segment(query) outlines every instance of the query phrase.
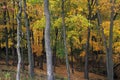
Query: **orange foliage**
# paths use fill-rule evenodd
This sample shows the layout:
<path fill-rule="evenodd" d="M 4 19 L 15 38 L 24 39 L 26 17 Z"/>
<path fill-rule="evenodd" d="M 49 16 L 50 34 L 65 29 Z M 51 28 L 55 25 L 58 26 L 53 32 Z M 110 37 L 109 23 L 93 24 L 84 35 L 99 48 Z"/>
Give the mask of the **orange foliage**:
<path fill-rule="evenodd" d="M 34 44 L 32 44 L 32 48 L 33 52 L 34 53 L 38 56 L 42 55 L 42 51 L 43 49 L 42 44 L 43 34 L 43 30 L 33 29 L 33 34 L 34 40 Z"/>

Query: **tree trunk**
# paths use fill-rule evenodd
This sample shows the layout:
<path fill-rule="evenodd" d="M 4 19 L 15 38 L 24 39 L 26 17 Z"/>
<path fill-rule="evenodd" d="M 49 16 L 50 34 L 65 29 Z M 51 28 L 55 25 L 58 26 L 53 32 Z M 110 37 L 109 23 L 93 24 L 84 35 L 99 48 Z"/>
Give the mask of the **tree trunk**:
<path fill-rule="evenodd" d="M 43 53 L 40 57 L 39 62 L 40 62 L 39 67 L 39 68 L 43 70 Z"/>
<path fill-rule="evenodd" d="M 5 33 L 6 37 L 5 35 L 6 48 L 6 65 L 8 66 L 9 65 L 8 60 L 8 31 L 7 27 L 5 27 L 5 31 L 6 35 Z"/>
<path fill-rule="evenodd" d="M 62 6 L 61 4 L 62 14 L 62 20 L 63 32 L 63 39 L 64 45 L 64 49 L 66 60 L 66 66 L 67 70 L 68 80 L 70 80 L 70 70 L 68 56 L 67 48 L 66 35 L 66 30 L 65 23 L 65 19 L 64 6 L 64 2 L 66 1 L 62 0 Z"/>
<path fill-rule="evenodd" d="M 12 19 L 12 41 L 13 45 L 12 46 L 12 50 L 13 62 L 12 64 L 15 65 L 15 50 L 14 49 L 15 45 L 14 34 L 15 36 L 14 29 L 14 12 L 13 10 Z M 12 0 L 13 4 L 13 9 L 15 9 L 15 2 L 16 1 Z"/>
<path fill-rule="evenodd" d="M 29 67 L 28 65 L 29 70 L 29 74 L 31 79 L 33 79 L 34 75 L 34 63 L 33 59 L 34 61 L 33 57 L 31 45 L 30 34 L 30 26 L 29 22 L 28 15 L 26 12 L 26 0 L 24 0 L 24 14 L 25 18 L 24 16 L 25 20 L 25 24 L 27 33 L 27 45 L 28 51 L 28 55 Z"/>
<path fill-rule="evenodd" d="M 55 28 L 55 44 L 53 50 L 54 54 L 53 52 L 53 61 L 54 73 L 56 70 L 55 71 L 56 64 L 56 54 L 57 44 L 58 32 L 58 28 Z"/>
<path fill-rule="evenodd" d="M 114 7 L 115 6 L 111 6 L 111 11 L 110 22 L 110 26 L 109 39 L 109 48 L 107 45 L 106 39 L 104 33 L 103 28 L 100 30 L 100 26 L 102 23 L 102 22 L 99 11 L 97 10 L 98 24 L 99 28 L 98 29 L 101 31 L 104 44 L 106 51 L 106 62 L 107 70 L 107 74 L 108 80 L 113 80 L 113 67 L 112 54 L 112 46 L 113 32 L 113 27 L 114 13 L 114 9 L 113 11 Z M 96 1 L 96 5 L 98 5 L 98 1 Z M 113 4 L 115 3 L 112 3 L 112 0 L 109 1 Z M 113 0 L 113 2 L 114 2 L 114 1 Z"/>
<path fill-rule="evenodd" d="M 70 38 L 70 43 L 71 55 L 71 65 L 73 75 L 74 73 L 74 64 L 73 60 L 74 58 L 73 51 L 73 47 L 72 38 Z"/>
<path fill-rule="evenodd" d="M 110 25 L 109 38 L 109 50 L 107 58 L 108 56 L 108 65 L 107 65 L 109 70 L 108 71 L 109 75 L 108 76 L 108 80 L 114 80 L 113 77 L 113 60 L 112 56 L 113 52 L 112 49 L 113 35 L 113 27 L 114 21 L 113 20 L 114 16 L 114 0 L 110 0 L 110 4 L 111 2 L 113 5 L 111 6 L 111 10 L 110 21 Z"/>
<path fill-rule="evenodd" d="M 6 48 L 6 64 L 8 67 L 8 31 L 6 26 L 4 30 L 5 30 L 5 36 Z M 3 20 L 5 26 L 7 23 L 7 6 L 6 2 L 3 2 L 3 7 L 4 5 L 3 12 Z"/>
<path fill-rule="evenodd" d="M 20 34 L 21 30 L 20 32 L 21 28 L 21 21 L 22 7 L 22 2 L 23 1 L 19 0 L 18 6 L 19 10 L 18 8 L 19 11 L 17 17 L 17 25 L 18 23 L 17 30 L 17 48 L 18 62 L 17 69 L 16 80 L 20 80 L 20 70 L 21 64 L 21 60 L 20 47 L 20 43 L 21 39 L 20 36 L 21 32 Z"/>
<path fill-rule="evenodd" d="M 89 51 L 89 47 L 90 35 L 90 28 L 88 28 L 88 33 L 86 45 L 86 49 L 85 62 L 85 74 L 84 75 L 85 79 L 89 80 L 89 74 L 88 71 L 89 73 L 88 68 L 88 59 Z"/>
<path fill-rule="evenodd" d="M 25 48 L 21 47 L 21 64 L 22 70 L 23 72 L 25 68 L 24 61 L 24 49 Z"/>
<path fill-rule="evenodd" d="M 44 9 L 46 21 L 45 34 L 44 38 L 45 36 L 45 48 L 46 52 L 47 64 L 47 80 L 54 80 L 53 72 L 52 61 L 52 52 L 50 44 L 50 24 L 51 26 L 50 22 L 50 18 L 49 5 L 49 0 L 44 0 Z"/>

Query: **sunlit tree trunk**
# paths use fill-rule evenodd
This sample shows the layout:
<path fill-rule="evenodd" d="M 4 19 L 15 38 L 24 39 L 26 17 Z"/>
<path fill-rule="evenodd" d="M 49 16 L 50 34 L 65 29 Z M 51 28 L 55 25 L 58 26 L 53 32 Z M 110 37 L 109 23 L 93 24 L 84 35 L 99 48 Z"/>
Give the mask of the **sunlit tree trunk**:
<path fill-rule="evenodd" d="M 46 21 L 45 34 L 44 38 L 45 36 L 45 48 L 46 52 L 47 64 L 47 80 L 54 80 L 53 71 L 52 63 L 53 65 L 52 60 L 52 52 L 50 42 L 50 26 L 51 26 L 50 22 L 50 18 L 49 5 L 49 0 L 44 0 L 44 9 Z"/>
<path fill-rule="evenodd" d="M 28 17 L 28 14 L 26 12 L 26 0 L 22 0 L 24 1 L 24 13 L 25 23 L 27 34 L 27 45 L 28 51 L 28 55 L 29 67 L 28 65 L 29 70 L 29 74 L 31 79 L 33 79 L 34 75 L 34 63 L 33 59 L 34 61 L 33 57 L 31 45 L 30 34 L 30 25 Z"/>
<path fill-rule="evenodd" d="M 18 24 L 17 29 L 17 50 L 18 60 L 17 69 L 16 80 L 20 80 L 20 71 L 21 63 L 21 59 L 20 46 L 21 36 L 20 38 L 21 30 L 20 32 L 21 28 L 21 21 L 22 7 L 22 2 L 23 1 L 19 0 L 18 5 L 18 9 L 19 11 L 17 15 L 17 26 Z"/>
<path fill-rule="evenodd" d="M 70 80 L 70 70 L 68 56 L 67 48 L 66 35 L 66 31 L 65 22 L 65 18 L 64 5 L 65 0 L 62 0 L 62 6 L 61 4 L 62 14 L 62 21 L 63 33 L 63 39 L 64 45 L 64 49 L 66 60 L 66 66 L 67 70 L 68 80 Z"/>

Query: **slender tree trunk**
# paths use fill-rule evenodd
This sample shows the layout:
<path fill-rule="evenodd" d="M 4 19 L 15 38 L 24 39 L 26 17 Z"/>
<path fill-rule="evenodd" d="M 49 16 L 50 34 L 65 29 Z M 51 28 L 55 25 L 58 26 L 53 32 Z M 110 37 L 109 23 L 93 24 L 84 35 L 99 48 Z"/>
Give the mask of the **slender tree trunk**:
<path fill-rule="evenodd" d="M 114 80 L 113 77 L 113 60 L 112 56 L 113 52 L 112 49 L 113 51 L 112 47 L 113 37 L 113 29 L 114 19 L 113 21 L 114 15 L 114 0 L 110 0 L 110 3 L 112 3 L 111 10 L 110 21 L 110 25 L 109 38 L 109 52 L 108 59 L 109 63 L 108 61 L 109 65 L 108 63 L 109 71 L 108 80 Z"/>
<path fill-rule="evenodd" d="M 50 42 L 50 25 L 51 27 L 50 18 L 49 5 L 49 0 L 44 0 L 44 9 L 46 21 L 45 34 L 44 38 L 45 36 L 45 47 L 46 51 L 47 65 L 47 80 L 54 80 L 53 70 L 52 63 L 53 65 L 52 60 L 52 52 Z"/>
<path fill-rule="evenodd" d="M 5 36 L 6 48 L 6 64 L 8 67 L 8 31 L 6 26 L 4 30 L 5 30 Z M 7 6 L 6 2 L 3 2 L 3 7 L 4 5 L 3 12 L 3 20 L 5 26 L 7 23 Z"/>
<path fill-rule="evenodd" d="M 111 8 L 111 12 L 110 21 L 110 26 L 109 39 L 109 48 L 107 45 L 106 39 L 104 33 L 103 28 L 100 30 L 100 26 L 102 23 L 102 21 L 100 15 L 99 10 L 97 10 L 98 22 L 99 29 L 98 27 L 98 29 L 101 31 L 104 44 L 106 51 L 106 62 L 107 70 L 107 74 L 108 80 L 114 80 L 113 77 L 114 76 L 113 73 L 113 67 L 112 54 L 112 46 L 113 32 L 113 28 L 114 14 L 114 9 L 113 11 L 114 7 L 112 4 Z M 114 4 L 114 1 L 110 0 L 111 3 Z M 98 1 L 96 1 L 96 5 L 98 5 Z"/>
<path fill-rule="evenodd" d="M 86 49 L 85 62 L 85 74 L 84 75 L 85 79 L 89 80 L 89 74 L 88 71 L 89 73 L 88 68 L 88 59 L 89 51 L 89 47 L 90 35 L 90 28 L 88 28 L 88 33 L 86 45 Z"/>
<path fill-rule="evenodd" d="M 55 44 L 53 50 L 54 51 L 53 56 L 53 61 L 54 73 L 56 70 L 55 71 L 56 66 L 56 56 L 57 44 L 58 32 L 58 28 L 55 28 Z"/>
<path fill-rule="evenodd" d="M 9 65 L 8 60 L 8 30 L 6 26 L 5 29 L 5 34 L 6 32 L 5 36 L 6 34 L 5 38 L 7 39 L 5 39 L 6 45 L 6 65 L 8 66 Z"/>
<path fill-rule="evenodd" d="M 74 65 L 73 58 L 74 60 L 73 51 L 73 47 L 72 38 L 70 38 L 70 43 L 71 55 L 71 65 L 73 75 L 74 73 Z"/>
<path fill-rule="evenodd" d="M 25 48 L 21 47 L 21 64 L 22 70 L 23 72 L 25 68 L 24 63 L 24 49 Z"/>
<path fill-rule="evenodd" d="M 24 12 L 25 24 L 27 31 L 26 29 L 27 33 L 27 45 L 28 51 L 28 55 L 29 67 L 28 65 L 29 70 L 29 74 L 31 79 L 33 79 L 34 75 L 34 63 L 33 59 L 34 61 L 33 57 L 31 45 L 30 34 L 30 26 L 29 22 L 28 15 L 26 12 L 26 0 L 24 0 Z"/>
<path fill-rule="evenodd" d="M 66 66 L 67 70 L 68 80 L 70 80 L 70 70 L 68 56 L 67 48 L 66 35 L 66 31 L 65 22 L 65 18 L 64 5 L 65 0 L 62 0 L 62 6 L 61 4 L 62 14 L 62 20 L 63 32 L 63 37 L 64 45 L 64 49 L 66 60 Z"/>
<path fill-rule="evenodd" d="M 85 62 L 85 71 L 84 75 L 85 79 L 88 79 L 89 80 L 89 76 L 88 63 L 88 58 L 89 50 L 89 46 L 90 34 L 90 26 L 88 26 L 88 33 L 86 45 L 86 49 Z M 88 0 L 88 10 L 89 12 L 88 17 L 89 23 L 90 23 L 92 11 L 91 6 L 92 2 L 91 4 L 91 0 Z"/>
<path fill-rule="evenodd" d="M 41 64 L 40 69 L 44 70 L 43 69 L 44 57 L 45 51 L 45 44 L 44 40 L 45 42 L 44 35 L 44 30 L 43 28 L 43 33 L 42 46 L 43 50 L 42 51 L 41 59 L 41 63 L 40 66 Z"/>
<path fill-rule="evenodd" d="M 21 28 L 21 21 L 22 7 L 22 2 L 23 1 L 19 0 L 18 5 L 18 9 L 19 11 L 17 17 L 17 26 L 18 24 L 17 29 L 17 50 L 18 60 L 17 69 L 16 80 L 20 80 L 20 71 L 21 63 L 21 59 L 20 46 L 21 37 L 20 36 L 21 32 L 20 34 L 21 30 L 20 32 Z"/>
<path fill-rule="evenodd" d="M 12 41 L 13 45 L 12 46 L 12 50 L 13 62 L 12 64 L 15 65 L 15 52 L 14 48 L 15 44 L 14 35 L 15 34 L 14 31 L 14 12 L 13 10 L 12 21 Z M 15 9 L 15 2 L 16 1 L 12 0 L 13 2 L 13 9 Z"/>
<path fill-rule="evenodd" d="M 43 69 L 43 53 L 40 57 L 39 62 L 41 63 L 39 65 L 40 69 L 44 70 Z"/>

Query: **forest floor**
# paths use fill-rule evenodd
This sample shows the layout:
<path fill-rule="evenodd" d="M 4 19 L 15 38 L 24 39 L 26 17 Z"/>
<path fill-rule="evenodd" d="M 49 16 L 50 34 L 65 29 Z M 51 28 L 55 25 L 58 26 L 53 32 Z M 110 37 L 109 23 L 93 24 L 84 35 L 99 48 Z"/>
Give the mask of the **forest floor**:
<path fill-rule="evenodd" d="M 0 61 L 0 80 L 15 80 L 16 70 L 16 66 L 6 66 L 5 63 L 6 62 Z M 57 80 L 68 80 L 66 79 L 67 77 L 66 69 L 65 65 L 61 65 L 57 67 L 56 68 L 56 73 L 55 71 L 56 79 Z M 39 69 L 39 67 L 37 67 L 34 69 L 35 73 L 36 77 L 37 76 L 35 80 L 46 80 L 46 66 L 44 63 L 44 69 L 42 70 Z M 71 80 L 85 80 L 84 77 L 84 72 L 81 72 L 75 71 L 73 75 L 71 72 Z M 98 75 L 93 73 L 89 73 L 89 76 L 90 80 L 106 80 L 106 77 L 104 76 Z M 23 74 L 20 76 L 24 76 L 26 78 L 22 79 L 20 80 L 30 80 L 26 77 L 28 76 L 27 71 L 28 73 L 27 67 L 26 65 L 26 70 L 24 72 L 20 72 Z M 4 74 L 1 74 L 2 73 Z"/>

